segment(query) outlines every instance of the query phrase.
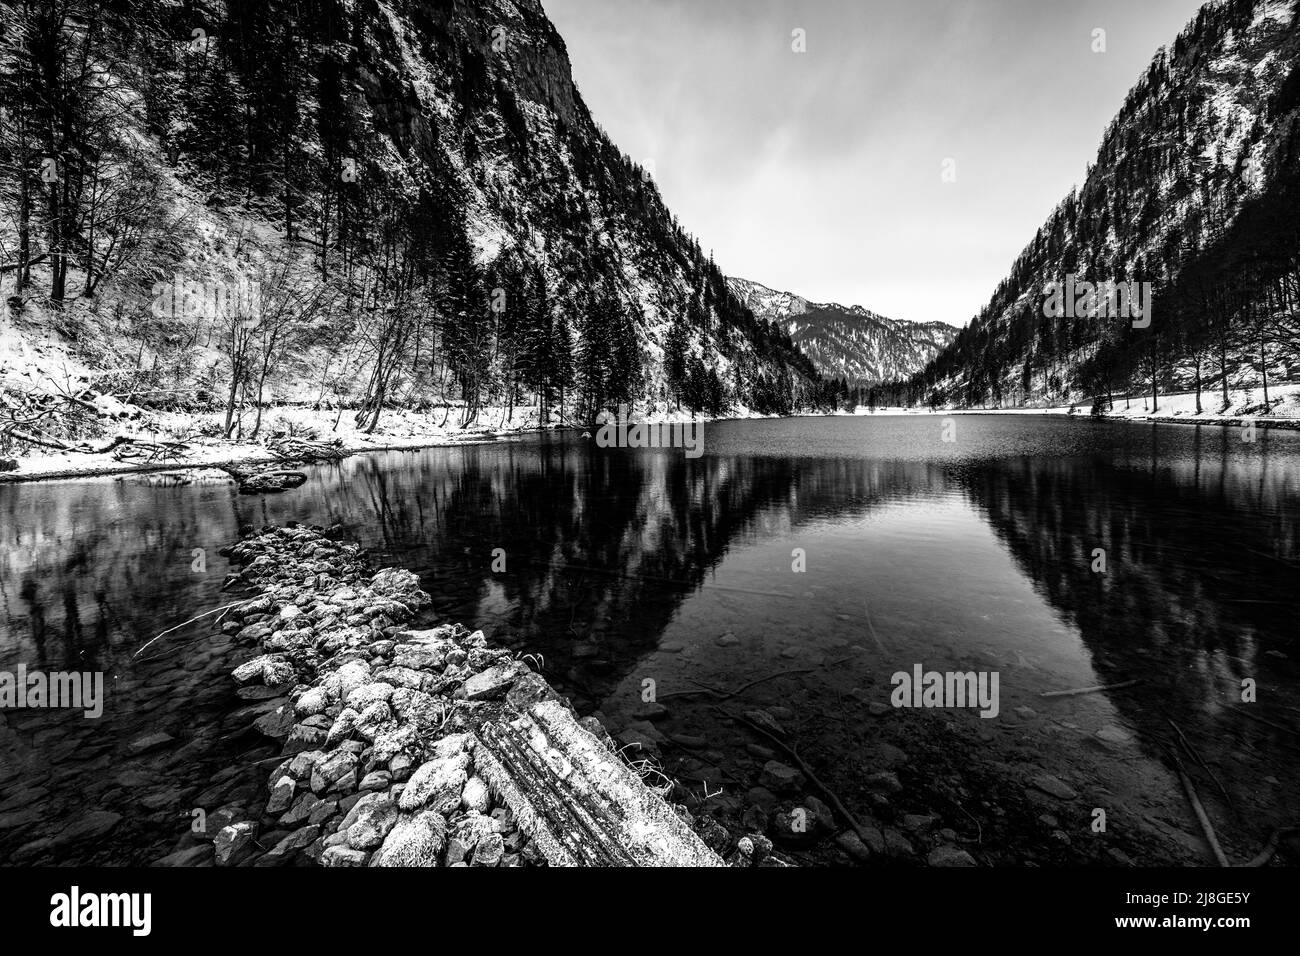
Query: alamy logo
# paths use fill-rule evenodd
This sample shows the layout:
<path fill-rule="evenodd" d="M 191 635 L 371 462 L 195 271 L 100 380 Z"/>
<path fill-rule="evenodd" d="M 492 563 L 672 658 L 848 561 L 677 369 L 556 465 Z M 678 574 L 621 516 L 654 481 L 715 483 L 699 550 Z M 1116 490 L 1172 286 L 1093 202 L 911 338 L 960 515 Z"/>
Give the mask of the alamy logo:
<path fill-rule="evenodd" d="M 59 928 L 96 927 L 130 927 L 134 936 L 148 936 L 151 931 L 151 893 L 82 893 L 77 885 L 73 885 L 68 893 L 56 893 L 51 898 L 50 925 Z"/>
<path fill-rule="evenodd" d="M 601 411 L 596 420 L 600 427 L 596 436 L 597 447 L 638 448 L 658 448 L 679 447 L 685 449 L 686 458 L 699 458 L 703 452 L 703 423 L 698 421 L 671 423 L 646 423 L 638 413 L 633 412 L 629 418 L 627 404 L 619 404 L 617 417 Z"/>
<path fill-rule="evenodd" d="M 1108 280 L 1104 282 L 1093 282 L 1079 279 L 1071 272 L 1064 281 L 1052 281 L 1044 287 L 1043 316 L 1050 318 L 1132 318 L 1132 328 L 1145 329 L 1151 325 L 1152 293 L 1152 282 Z"/>
<path fill-rule="evenodd" d="M 254 327 L 259 323 L 261 314 L 261 295 L 258 283 L 242 278 L 234 282 L 202 282 L 186 280 L 177 273 L 171 281 L 155 283 L 152 288 L 151 312 L 157 318 L 197 318 L 217 320 L 238 316 L 243 327 Z"/>
<path fill-rule="evenodd" d="M 55 672 L 48 674 L 39 670 L 30 671 L 20 663 L 16 672 L 0 671 L 0 709 L 46 708 L 83 710 L 85 718 L 99 718 L 103 710 L 103 672 Z"/>
<path fill-rule="evenodd" d="M 914 665 L 912 672 L 900 671 L 893 674 L 890 682 L 895 687 L 891 695 L 891 704 L 897 708 L 980 708 L 980 718 L 995 718 L 999 711 L 999 672 L 952 672 L 924 671 L 920 663 Z"/>

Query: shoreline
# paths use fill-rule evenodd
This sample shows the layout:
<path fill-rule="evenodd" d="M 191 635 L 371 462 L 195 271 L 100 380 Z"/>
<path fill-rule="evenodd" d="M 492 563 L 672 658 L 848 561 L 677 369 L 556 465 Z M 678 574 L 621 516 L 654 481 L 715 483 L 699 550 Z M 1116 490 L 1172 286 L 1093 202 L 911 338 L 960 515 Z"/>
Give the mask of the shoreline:
<path fill-rule="evenodd" d="M 1259 429 L 1300 430 L 1300 418 L 1284 417 L 1254 418 L 1235 416 L 1201 417 L 1190 417 L 1173 415 L 1127 415 L 1110 413 L 1094 416 L 1086 412 L 1069 412 L 1067 407 L 1060 408 L 988 409 L 909 410 L 900 412 L 888 411 L 876 412 L 877 416 L 890 417 L 913 415 L 936 417 L 951 415 L 1003 415 L 1010 416 L 1066 418 L 1077 420 L 1126 422 L 1137 424 L 1168 424 L 1202 426 L 1241 427 L 1250 421 Z"/>
<path fill-rule="evenodd" d="M 130 475 L 294 463 L 272 453 L 264 445 L 212 439 L 210 444 L 201 445 L 199 454 L 168 462 L 120 462 L 109 454 L 92 455 L 73 452 L 15 458 L 20 468 L 12 471 L 0 471 L 0 485 L 57 480 L 79 480 Z M 1155 424 L 1242 427 L 1251 421 L 1260 430 L 1300 431 L 1300 417 L 1279 416 L 1255 417 L 1236 415 L 1125 414 L 1114 410 L 1096 417 L 1078 405 L 1034 408 L 884 408 L 784 416 L 743 414 L 714 419 L 703 417 L 694 420 L 710 424 L 771 419 L 909 417 L 936 417 L 959 415 L 1040 416 Z M 555 425 L 548 427 L 532 424 L 456 432 L 434 432 L 402 436 L 386 433 L 376 442 L 345 435 L 341 449 L 344 457 L 377 452 L 406 452 L 467 445 L 491 444 L 546 432 L 579 431 L 579 425 Z M 663 414 L 646 417 L 650 423 L 669 423 L 690 420 Z M 1300 386 L 1294 386 L 1294 393 L 1300 401 Z M 74 464 L 78 456 L 89 460 Z M 25 463 L 33 470 L 22 470 Z"/>
<path fill-rule="evenodd" d="M 209 438 L 194 440 L 196 454 L 165 462 L 120 462 L 107 453 L 98 455 L 74 452 L 16 457 L 18 470 L 0 471 L 0 485 L 51 480 L 76 480 L 138 474 L 280 464 L 292 466 L 294 461 L 274 454 L 264 444 Z M 436 416 L 410 412 L 393 413 L 399 422 L 371 437 L 357 431 L 338 433 L 321 429 L 321 434 L 342 439 L 341 451 L 345 457 L 374 452 L 415 451 L 466 445 L 491 444 L 536 434 L 583 430 L 579 425 L 554 423 L 546 427 L 523 415 L 520 424 L 447 429 L 431 423 Z M 693 421 L 711 423 L 777 418 L 741 410 L 733 415 L 717 419 L 701 415 L 695 419 L 662 412 L 645 416 L 646 423 L 665 424 Z M 322 413 L 287 405 L 276 410 L 284 416 L 296 415 L 299 422 L 320 425 Z M 416 428 L 401 436 L 394 430 L 404 424 L 411 427 L 413 420 Z M 192 416 L 190 421 L 203 421 L 202 416 Z M 151 433 L 148 440 L 156 440 L 161 436 Z"/>
<path fill-rule="evenodd" d="M 284 459 L 273 455 L 253 455 L 196 460 L 192 459 L 179 460 L 167 463 L 135 463 L 92 464 L 82 467 L 35 472 L 0 472 L 0 484 L 14 484 L 52 480 L 74 480 L 127 475 L 202 470 L 221 470 L 228 467 L 291 464 Z M 469 438 L 459 441 L 442 441 L 416 444 L 370 445 L 359 447 L 346 447 L 342 449 L 344 458 L 362 454 L 395 451 L 417 451 L 432 448 L 495 443 L 501 439 L 499 435 L 479 439 Z"/>
<path fill-rule="evenodd" d="M 81 453 L 71 452 L 61 455 L 18 457 L 19 470 L 0 472 L 0 485 L 51 480 L 73 480 L 138 474 L 293 463 L 272 453 L 264 446 L 230 442 L 217 445 L 208 445 L 205 449 L 222 454 L 193 456 L 166 462 L 123 462 L 112 459 L 110 454 L 98 455 L 83 454 L 83 458 L 96 460 L 64 467 L 65 462 Z M 344 441 L 341 449 L 344 458 L 372 452 L 415 451 L 432 448 L 495 443 L 506 437 L 515 437 L 543 431 L 535 426 L 510 430 L 486 430 L 451 436 L 423 436 L 410 441 L 395 441 L 396 436 L 385 436 L 388 440 L 378 443 Z M 36 462 L 39 470 L 21 471 L 24 462 Z"/>

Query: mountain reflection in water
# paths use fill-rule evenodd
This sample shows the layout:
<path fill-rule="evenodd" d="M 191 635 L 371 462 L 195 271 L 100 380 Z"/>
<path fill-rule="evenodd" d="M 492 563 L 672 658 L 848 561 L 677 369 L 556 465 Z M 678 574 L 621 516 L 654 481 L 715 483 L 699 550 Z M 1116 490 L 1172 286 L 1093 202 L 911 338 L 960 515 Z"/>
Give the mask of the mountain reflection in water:
<path fill-rule="evenodd" d="M 585 712 L 599 711 L 615 731 L 634 718 L 649 679 L 671 712 L 662 733 L 709 741 L 701 754 L 665 746 L 665 762 L 686 784 L 724 793 L 694 808 L 740 813 L 760 764 L 743 745 L 760 742 L 700 688 L 752 687 L 729 701 L 729 709 L 780 708 L 801 753 L 858 814 L 893 813 L 868 793 L 872 772 L 894 769 L 906 789 L 892 800 L 898 813 L 936 813 L 988 861 L 1204 862 L 1206 853 L 1164 749 L 1181 733 L 1214 772 L 1198 778 L 1230 856 L 1241 862 L 1278 826 L 1297 820 L 1296 726 L 1300 724 L 1294 629 L 1300 484 L 1300 435 L 1263 433 L 1252 446 L 1231 429 L 999 416 L 959 416 L 955 443 L 942 442 L 939 417 L 760 420 L 705 426 L 703 458 L 689 459 L 679 450 L 604 449 L 563 434 L 494 444 L 365 456 L 311 469 L 307 485 L 283 496 L 241 497 L 225 484 L 173 488 L 116 480 L 0 486 L 0 665 L 106 671 L 105 718 L 88 722 L 52 712 L 5 713 L 0 735 L 0 853 L 33 862 L 150 862 L 171 847 L 212 776 L 257 745 L 231 730 L 236 701 L 227 671 L 249 654 L 190 626 L 134 655 L 154 635 L 231 599 L 219 590 L 228 568 L 217 552 L 246 526 L 293 521 L 346 526 L 381 563 L 419 572 L 439 619 L 461 621 L 543 662 L 544 673 Z M 871 708 L 889 700 L 891 674 L 913 668 L 1000 671 L 1000 716 Z M 92 813 L 120 814 L 107 839 L 61 842 L 56 833 Z M 1137 681 L 1138 687 L 1053 701 L 1042 692 Z M 1065 781 L 1080 796 L 1064 803 L 1031 786 L 1044 773 Z M 1107 808 L 1108 834 L 1090 841 L 1090 813 Z M 140 752 L 131 743 L 152 732 L 169 735 L 167 744 Z M 1245 679 L 1256 682 L 1258 703 L 1240 702 Z M 1106 573 L 1092 571 L 1096 549 L 1105 550 Z"/>

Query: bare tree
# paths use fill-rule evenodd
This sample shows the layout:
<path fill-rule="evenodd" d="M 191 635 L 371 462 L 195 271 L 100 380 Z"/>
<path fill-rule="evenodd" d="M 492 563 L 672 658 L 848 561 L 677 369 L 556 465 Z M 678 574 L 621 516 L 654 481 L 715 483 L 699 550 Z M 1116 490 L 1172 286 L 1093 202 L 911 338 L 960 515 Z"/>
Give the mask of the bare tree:
<path fill-rule="evenodd" d="M 422 290 L 410 290 L 391 297 L 372 296 L 362 307 L 358 316 L 357 329 L 369 361 L 370 369 L 362 403 L 355 417 L 356 425 L 368 434 L 377 427 L 381 411 L 388 400 L 396 375 L 409 362 L 409 350 L 419 326 L 420 312 L 428 307 Z"/>
<path fill-rule="evenodd" d="M 332 285 L 310 276 L 306 263 L 297 263 L 286 255 L 263 271 L 262 276 L 255 288 L 258 304 L 256 323 L 250 331 L 252 358 L 248 365 L 249 391 L 256 408 L 256 420 L 250 437 L 256 439 L 260 432 L 265 404 L 265 390 L 269 376 L 305 339 L 310 332 L 332 312 L 338 297 Z M 308 277 L 304 280 L 292 270 L 296 263 Z"/>

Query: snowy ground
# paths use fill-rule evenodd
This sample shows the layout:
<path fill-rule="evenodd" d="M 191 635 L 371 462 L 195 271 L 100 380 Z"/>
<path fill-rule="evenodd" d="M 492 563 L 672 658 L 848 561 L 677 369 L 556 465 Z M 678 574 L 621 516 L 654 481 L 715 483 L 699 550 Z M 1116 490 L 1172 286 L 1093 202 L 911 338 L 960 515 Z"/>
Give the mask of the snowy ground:
<path fill-rule="evenodd" d="M 313 434 L 323 440 L 339 438 L 350 453 L 398 449 L 411 449 L 487 441 L 538 429 L 539 421 L 535 408 L 488 408 L 473 426 L 459 428 L 459 409 L 422 411 L 385 410 L 375 432 L 367 435 L 356 427 L 352 412 L 291 406 L 267 410 L 261 431 L 264 437 L 290 431 Z M 142 420 L 125 420 L 119 432 L 150 440 L 185 440 L 190 448 L 183 458 L 146 464 L 116 461 L 111 454 L 49 453 L 18 457 L 18 470 L 0 473 L 0 483 L 26 480 L 85 477 L 165 469 L 262 464 L 277 460 L 262 442 L 204 437 L 218 432 L 223 417 L 219 411 L 196 415 L 177 412 L 154 412 Z M 1300 384 L 1285 384 L 1269 388 L 1270 412 L 1264 414 L 1262 389 L 1230 390 L 1230 407 L 1220 414 L 1221 395 L 1217 392 L 1202 394 L 1203 414 L 1195 415 L 1195 396 L 1191 393 L 1160 396 L 1157 411 L 1151 413 L 1149 396 L 1119 397 L 1108 417 L 1147 421 L 1234 422 L 1251 419 L 1300 423 Z M 834 414 L 868 416 L 988 414 L 1050 414 L 1087 416 L 1092 408 L 1086 402 L 1074 406 L 952 409 L 859 407 L 855 413 L 839 412 Z M 686 421 L 689 416 L 661 410 L 645 416 L 647 422 Z M 743 409 L 726 416 L 729 420 L 764 417 Z M 246 430 L 252 426 L 246 414 Z"/>
<path fill-rule="evenodd" d="M 1300 383 L 1269 386 L 1269 411 L 1264 410 L 1262 389 L 1230 389 L 1228 408 L 1221 412 L 1222 398 L 1220 391 L 1203 391 L 1201 396 L 1202 414 L 1195 414 L 1195 393 L 1184 393 L 1159 396 L 1156 411 L 1151 411 L 1151 395 L 1130 396 L 1127 401 L 1121 396 L 1116 395 L 1113 409 L 1105 412 L 1106 417 L 1141 420 L 1204 422 L 1237 422 L 1249 419 L 1300 423 Z M 873 411 L 860 406 L 854 414 L 865 415 L 1042 414 L 1055 414 L 1088 416 L 1091 411 L 1091 401 L 1069 406 L 998 408 L 918 408 L 878 407 Z"/>
<path fill-rule="evenodd" d="M 427 412 L 384 410 L 375 433 L 367 434 L 356 427 L 352 412 L 292 406 L 266 410 L 262 426 L 262 438 L 291 431 L 324 440 L 342 439 L 344 449 L 351 453 L 385 450 L 412 449 L 481 442 L 537 430 L 540 422 L 535 407 L 483 409 L 477 422 L 466 428 L 459 428 L 460 408 L 452 407 L 449 414 L 440 407 Z M 210 436 L 219 432 L 224 415 L 218 411 L 196 415 L 179 412 L 152 412 L 143 420 L 124 420 L 119 433 L 151 441 L 184 440 L 189 448 L 183 457 L 150 463 L 114 460 L 113 455 L 51 452 L 18 457 L 18 470 L 0 473 L 0 483 L 28 480 L 87 477 L 148 471 L 263 464 L 278 461 L 262 441 L 230 440 Z M 662 410 L 642 416 L 646 422 L 689 421 L 690 415 Z M 742 409 L 727 415 L 727 419 L 767 417 Z M 245 431 L 252 430 L 251 414 L 245 413 Z M 91 444 L 106 444 L 110 435 Z"/>

